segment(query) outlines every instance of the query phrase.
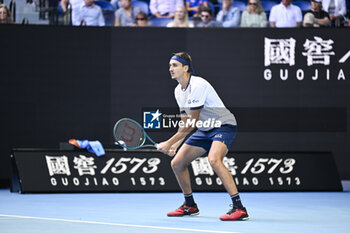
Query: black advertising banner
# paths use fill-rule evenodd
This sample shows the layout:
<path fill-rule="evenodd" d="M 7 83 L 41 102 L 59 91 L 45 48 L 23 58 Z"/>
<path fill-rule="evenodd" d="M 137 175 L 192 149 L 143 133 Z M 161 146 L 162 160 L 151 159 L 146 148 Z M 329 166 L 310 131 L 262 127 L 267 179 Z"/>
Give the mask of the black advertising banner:
<path fill-rule="evenodd" d="M 240 191 L 329 191 L 341 191 L 342 187 L 334 161 L 333 157 L 330 153 L 310 152 L 292 152 L 282 153 L 272 152 L 230 152 L 224 159 L 224 163 L 233 176 L 237 186 Z M 209 165 L 207 157 L 200 157 L 191 164 L 194 177 L 194 190 L 199 190 L 203 187 L 203 190 L 210 189 L 210 191 L 219 191 L 223 190 L 222 183 L 220 179 L 215 175 L 213 170 Z"/>
<path fill-rule="evenodd" d="M 51 151 L 19 150 L 14 152 L 12 158 L 14 163 L 13 176 L 19 176 L 19 184 L 12 183 L 12 191 L 40 193 L 41 192 L 165 192 L 180 191 L 170 165 L 171 158 L 155 151 L 131 151 L 107 150 L 106 156 L 98 157 L 85 151 Z M 340 181 L 333 157 L 330 153 L 313 152 L 290 152 L 282 153 L 270 152 L 230 152 L 224 159 L 224 163 L 233 176 L 240 191 L 341 191 L 342 189 Z M 189 167 L 192 183 L 193 191 L 197 192 L 208 191 L 225 191 L 222 183 L 209 164 L 208 159 L 204 156 L 193 161 Z"/>
<path fill-rule="evenodd" d="M 52 152 L 34 152 L 36 151 L 24 152 L 14 152 L 14 157 L 18 170 L 21 183 L 21 188 L 22 192 L 119 192 L 144 191 L 171 191 L 176 190 L 176 182 L 175 177 L 171 175 L 170 157 L 163 156 L 159 153 L 145 152 L 116 152 L 108 153 L 101 157 L 97 157 L 93 154 L 86 152 L 64 152 L 60 151 Z"/>
<path fill-rule="evenodd" d="M 237 151 L 328 151 L 333 155 L 342 179 L 350 179 L 350 126 L 349 122 L 350 104 L 350 28 L 211 28 L 151 28 L 115 27 L 95 28 L 59 27 L 59 34 L 56 27 L 32 25 L 0 25 L 2 33 L 7 36 L 0 37 L 0 43 L 8 45 L 3 48 L 5 56 L 1 63 L 6 69 L 2 71 L 0 90 L 0 113 L 3 125 L 0 135 L 1 140 L 0 149 L 0 186 L 9 180 L 10 160 L 8 156 L 15 147 L 55 148 L 63 140 L 73 137 L 84 139 L 99 140 L 103 144 L 113 144 L 112 128 L 119 119 L 127 117 L 146 125 L 152 139 L 158 142 L 166 140 L 174 133 L 168 129 L 173 121 L 168 117 L 179 113 L 173 91 L 177 84 L 169 74 L 169 60 L 173 52 L 188 51 L 191 55 L 196 75 L 203 77 L 214 87 L 227 108 L 231 110 L 238 122 L 238 134 L 230 149 Z M 159 110 L 162 114 L 163 129 L 152 128 L 146 114 Z M 57 64 L 62 64 L 63 69 L 57 69 Z M 91 64 L 91 53 L 95 58 Z M 28 43 L 33 40 L 41 43 Z"/>

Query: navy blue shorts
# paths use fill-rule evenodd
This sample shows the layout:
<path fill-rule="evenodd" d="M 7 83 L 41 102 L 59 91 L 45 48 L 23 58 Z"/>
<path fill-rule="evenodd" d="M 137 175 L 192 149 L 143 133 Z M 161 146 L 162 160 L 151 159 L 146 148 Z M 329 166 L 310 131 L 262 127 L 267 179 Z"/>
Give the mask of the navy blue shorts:
<path fill-rule="evenodd" d="M 185 142 L 185 144 L 204 148 L 207 152 L 210 150 L 213 141 L 219 141 L 224 142 L 228 149 L 230 149 L 230 146 L 237 133 L 237 126 L 231 125 L 223 125 L 219 128 L 215 128 L 208 131 L 204 131 L 198 130 L 189 137 Z"/>

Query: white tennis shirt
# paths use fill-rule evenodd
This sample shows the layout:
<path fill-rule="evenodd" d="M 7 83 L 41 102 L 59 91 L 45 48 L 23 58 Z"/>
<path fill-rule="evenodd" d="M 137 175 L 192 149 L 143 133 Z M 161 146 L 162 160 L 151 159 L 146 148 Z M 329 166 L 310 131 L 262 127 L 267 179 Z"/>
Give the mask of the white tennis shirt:
<path fill-rule="evenodd" d="M 75 26 L 80 26 L 82 20 L 84 20 L 86 24 L 86 26 L 105 26 L 105 21 L 102 10 L 99 6 L 94 4 L 90 6 L 86 6 L 84 2 L 81 5 L 72 9 L 72 24 Z"/>
<path fill-rule="evenodd" d="M 228 124 L 233 125 L 237 125 L 236 119 L 232 113 L 227 109 L 215 90 L 208 81 L 200 77 L 192 75 L 187 86 L 185 90 L 182 89 L 180 83 L 175 89 L 174 94 L 181 113 L 185 113 L 190 116 L 190 110 L 202 109 L 199 116 L 199 121 L 220 121 L 221 125 Z M 213 126 L 206 126 L 200 127 L 199 128 L 197 124 L 197 128 L 203 131 L 207 131 L 213 128 Z"/>
<path fill-rule="evenodd" d="M 271 22 L 275 22 L 277 28 L 278 27 L 296 27 L 297 23 L 303 22 L 302 21 L 302 14 L 301 9 L 297 6 L 291 4 L 287 7 L 285 7 L 281 2 L 280 4 L 273 6 L 270 12 L 269 21 Z"/>

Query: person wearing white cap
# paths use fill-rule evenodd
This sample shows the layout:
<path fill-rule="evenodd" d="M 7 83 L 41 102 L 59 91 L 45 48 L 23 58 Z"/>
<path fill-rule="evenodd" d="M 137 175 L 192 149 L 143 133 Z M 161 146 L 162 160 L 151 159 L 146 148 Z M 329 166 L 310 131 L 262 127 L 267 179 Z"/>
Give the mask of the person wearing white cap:
<path fill-rule="evenodd" d="M 326 27 L 330 26 L 330 17 L 328 13 L 323 10 L 322 9 L 322 0 L 311 0 L 310 5 L 311 3 L 311 8 L 309 11 L 305 12 L 303 23 L 303 27 Z"/>

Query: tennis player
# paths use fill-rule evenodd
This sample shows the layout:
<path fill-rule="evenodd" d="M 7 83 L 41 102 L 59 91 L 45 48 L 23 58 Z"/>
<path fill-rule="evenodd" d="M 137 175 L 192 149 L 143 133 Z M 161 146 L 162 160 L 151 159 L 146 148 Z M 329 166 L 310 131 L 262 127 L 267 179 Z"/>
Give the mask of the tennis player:
<path fill-rule="evenodd" d="M 208 152 L 208 159 L 210 164 L 223 183 L 233 202 L 233 208 L 224 215 L 219 218 L 224 221 L 237 220 L 246 220 L 249 218 L 246 209 L 242 205 L 236 185 L 230 172 L 223 164 L 223 159 L 226 155 L 236 134 L 237 128 L 236 120 L 234 116 L 225 106 L 212 86 L 205 79 L 193 75 L 192 60 L 189 54 L 185 52 L 174 53 L 169 62 L 169 70 L 172 78 L 179 83 L 175 89 L 175 97 L 181 112 L 181 118 L 183 122 L 189 122 L 182 125 L 172 137 L 166 141 L 162 142 L 158 145 L 158 151 L 171 156 L 175 156 L 171 163 L 172 168 L 184 195 L 185 200 L 184 204 L 177 209 L 168 213 L 167 216 L 172 217 L 178 217 L 188 215 L 199 215 L 199 210 L 193 198 L 189 172 L 188 167 L 193 160 Z M 196 127 L 197 129 L 185 142 L 176 153 L 177 149 L 185 139 Z M 210 125 L 204 122 L 211 121 Z M 215 124 L 211 123 L 215 120 Z"/>

